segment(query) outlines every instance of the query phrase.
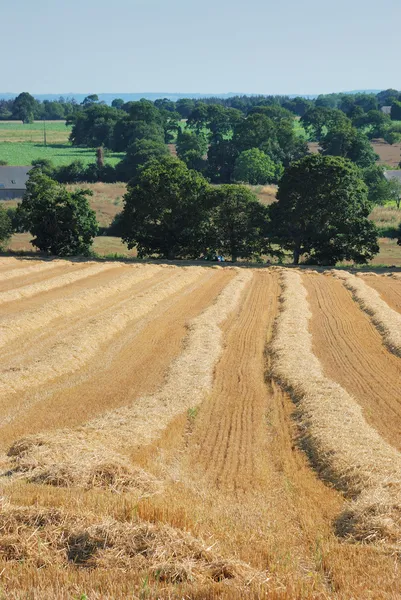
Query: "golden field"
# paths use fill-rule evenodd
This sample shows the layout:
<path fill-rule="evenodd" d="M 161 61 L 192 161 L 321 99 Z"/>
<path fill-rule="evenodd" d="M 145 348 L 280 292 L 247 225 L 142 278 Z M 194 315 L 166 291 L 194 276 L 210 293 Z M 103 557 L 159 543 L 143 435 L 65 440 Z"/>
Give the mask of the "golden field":
<path fill-rule="evenodd" d="M 235 599 L 250 598 L 394 599 L 401 596 L 398 559 L 401 546 L 401 400 L 399 389 L 401 370 L 401 275 L 352 274 L 346 271 L 218 266 L 183 266 L 81 261 L 4 258 L 0 259 L 1 435 L 0 588 L 4 598 L 60 599 L 147 598 Z"/>

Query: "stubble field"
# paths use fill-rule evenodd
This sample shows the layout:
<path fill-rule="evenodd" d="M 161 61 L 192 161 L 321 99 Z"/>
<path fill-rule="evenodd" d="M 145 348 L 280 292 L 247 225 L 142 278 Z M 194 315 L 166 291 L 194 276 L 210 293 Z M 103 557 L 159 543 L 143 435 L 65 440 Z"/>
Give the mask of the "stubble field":
<path fill-rule="evenodd" d="M 401 280 L 399 275 L 355 275 L 344 271 L 156 265 L 0 258 L 1 434 L 0 588 L 4 598 L 57 599 L 175 598 L 210 599 L 274 598 L 393 599 L 400 597 L 399 558 L 401 546 Z"/>

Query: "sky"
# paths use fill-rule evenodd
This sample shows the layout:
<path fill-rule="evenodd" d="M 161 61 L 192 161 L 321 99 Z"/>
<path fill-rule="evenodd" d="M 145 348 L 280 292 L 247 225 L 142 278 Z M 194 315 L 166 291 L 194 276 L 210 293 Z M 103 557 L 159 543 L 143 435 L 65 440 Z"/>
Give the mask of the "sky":
<path fill-rule="evenodd" d="M 401 0 L 238 0 L 14 0 L 0 0 L 2 25 L 1 38 L 3 52 L 0 92 L 61 93 L 129 93 L 140 92 L 310 94 L 367 89 L 401 88 L 399 34 L 401 23 Z"/>

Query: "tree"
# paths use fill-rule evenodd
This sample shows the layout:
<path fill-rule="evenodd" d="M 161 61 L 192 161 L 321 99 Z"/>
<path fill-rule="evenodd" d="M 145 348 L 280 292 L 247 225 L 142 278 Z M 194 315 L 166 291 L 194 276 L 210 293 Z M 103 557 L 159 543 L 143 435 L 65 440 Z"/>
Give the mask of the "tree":
<path fill-rule="evenodd" d="M 368 200 L 373 204 L 382 205 L 389 200 L 389 191 L 388 182 L 384 175 L 384 168 L 380 165 L 373 165 L 367 168 L 362 171 L 364 181 L 368 188 Z"/>
<path fill-rule="evenodd" d="M 379 105 L 379 107 L 387 106 L 391 106 L 392 102 L 400 100 L 401 95 L 399 91 L 389 88 L 391 89 L 384 90 L 380 92 L 377 94 L 377 98 Z"/>
<path fill-rule="evenodd" d="M 93 194 L 90 190 L 77 190 L 69 193 L 66 188 L 42 173 L 40 169 L 35 168 L 31 170 L 26 187 L 26 191 L 17 211 L 21 223 L 25 229 L 35 236 L 31 243 L 43 252 L 60 256 L 77 255 L 87 255 L 98 229 L 95 212 L 90 208 L 87 197 Z"/>
<path fill-rule="evenodd" d="M 178 157 L 190 168 L 201 171 L 205 168 L 205 163 L 204 156 L 206 153 L 208 148 L 208 144 L 205 136 L 201 133 L 198 135 L 188 130 L 180 131 L 178 133 L 176 147 Z"/>
<path fill-rule="evenodd" d="M 387 199 L 396 203 L 397 209 L 401 208 L 400 207 L 401 201 L 401 182 L 398 180 L 400 179 L 392 178 L 387 181 L 388 187 L 388 197 Z"/>
<path fill-rule="evenodd" d="M 145 139 L 155 141 L 164 145 L 165 134 L 162 125 L 154 122 L 148 122 L 141 120 L 132 121 L 128 115 L 117 120 L 114 126 L 111 147 L 114 151 L 119 152 L 126 151 L 130 144 L 138 140 Z"/>
<path fill-rule="evenodd" d="M 211 228 L 212 233 L 208 236 L 210 240 L 209 251 L 213 250 L 221 254 L 230 255 L 233 262 L 240 258 L 250 259 L 270 250 L 266 235 L 268 218 L 268 209 L 260 203 L 255 195 L 246 187 L 239 185 L 223 185 L 218 187 L 210 187 L 207 193 L 209 199 L 207 205 L 212 207 Z"/>
<path fill-rule="evenodd" d="M 348 125 L 329 130 L 325 137 L 322 139 L 320 144 L 321 148 L 320 152 L 324 155 L 340 156 L 351 160 L 361 168 L 369 167 L 375 163 L 377 157 L 367 137 L 361 132 Z"/>
<path fill-rule="evenodd" d="M 82 103 L 83 106 L 89 106 L 91 105 L 99 102 L 99 98 L 97 94 L 91 94 L 84 99 Z"/>
<path fill-rule="evenodd" d="M 206 247 L 206 237 L 208 229 L 206 217 L 205 196 L 208 182 L 198 173 L 188 169 L 183 162 L 170 156 L 157 160 L 150 160 L 129 183 L 124 200 L 123 218 L 124 228 L 123 240 L 127 243 L 129 248 L 137 247 L 139 257 L 156 255 L 165 258 L 172 259 L 189 257 L 196 258 Z"/>
<path fill-rule="evenodd" d="M 389 116 L 378 110 L 372 110 L 368 112 L 360 114 L 353 119 L 353 125 L 359 129 L 363 129 L 369 139 L 379 138 L 384 136 L 391 122 Z"/>
<path fill-rule="evenodd" d="M 195 107 L 195 101 L 191 99 L 187 98 L 185 98 L 177 100 L 176 105 L 176 109 L 177 111 L 183 119 L 187 119 Z"/>
<path fill-rule="evenodd" d="M 342 111 L 317 105 L 316 101 L 316 106 L 306 112 L 300 121 L 304 127 L 315 140 L 320 141 L 324 136 L 324 129 L 332 129 L 342 127 L 346 125 L 350 125 L 350 121 Z"/>
<path fill-rule="evenodd" d="M 156 99 L 154 103 L 155 107 L 162 111 L 164 110 L 165 111 L 172 112 L 172 113 L 176 112 L 176 107 L 175 102 L 166 98 L 162 98 L 164 99 Z"/>
<path fill-rule="evenodd" d="M 0 251 L 4 251 L 11 237 L 12 233 L 12 222 L 7 212 L 2 205 L 0 207 Z"/>
<path fill-rule="evenodd" d="M 280 181 L 277 197 L 278 202 L 270 206 L 271 232 L 274 240 L 285 249 L 292 251 L 294 264 L 298 264 L 301 257 L 306 254 L 310 262 L 333 265 L 338 261 L 351 260 L 360 263 L 367 263 L 379 250 L 377 242 L 377 230 L 374 224 L 368 219 L 372 206 L 368 199 L 368 190 L 361 178 L 359 169 L 350 161 L 340 157 L 316 155 L 310 155 L 292 164 L 286 171 Z"/>
<path fill-rule="evenodd" d="M 67 120 L 67 124 L 73 124 L 70 136 L 70 140 L 74 146 L 84 146 L 94 148 L 102 145 L 111 149 L 115 125 L 120 118 L 120 112 L 116 109 L 103 104 L 89 103 L 84 110 L 83 108 L 77 113 Z"/>
<path fill-rule="evenodd" d="M 116 167 L 118 178 L 121 181 L 128 181 L 135 177 L 139 169 L 145 165 L 149 161 L 153 159 L 161 159 L 169 154 L 167 146 L 163 143 L 159 141 L 150 139 L 136 139 L 128 148 L 125 156 L 121 162 Z"/>
<path fill-rule="evenodd" d="M 397 120 L 395 121 L 401 120 L 401 102 L 396 100 L 392 102 L 391 107 L 391 120 Z"/>
<path fill-rule="evenodd" d="M 126 107 L 132 121 L 143 121 L 148 124 L 155 123 L 162 126 L 162 118 L 160 112 L 156 106 L 150 101 L 145 99 L 141 99 L 140 101 L 133 101 L 126 104 Z"/>
<path fill-rule="evenodd" d="M 246 119 L 240 122 L 235 129 L 232 141 L 239 153 L 240 152 L 254 148 L 259 148 L 271 139 L 275 138 L 276 130 L 276 123 L 266 115 L 261 113 L 254 113 L 249 115 Z"/>
<path fill-rule="evenodd" d="M 283 106 L 295 114 L 301 117 L 311 108 L 312 108 L 313 104 L 310 100 L 301 97 L 297 97 L 292 99 L 285 102 Z"/>
<path fill-rule="evenodd" d="M 44 159 L 34 159 L 31 163 L 32 166 L 42 171 L 42 173 L 52 178 L 54 177 L 55 169 L 55 167 L 52 162 L 48 159 L 42 158 Z"/>
<path fill-rule="evenodd" d="M 212 182 L 222 184 L 231 182 L 236 160 L 239 154 L 237 149 L 231 140 L 224 140 L 220 142 L 211 144 L 209 148 L 207 157 L 208 167 L 208 175 Z"/>
<path fill-rule="evenodd" d="M 111 104 L 111 105 L 114 109 L 115 108 L 121 111 L 124 105 L 125 104 L 123 99 L 119 98 L 114 98 Z"/>
<path fill-rule="evenodd" d="M 269 156 L 257 148 L 254 148 L 243 152 L 239 155 L 235 163 L 234 171 L 233 175 L 234 181 L 256 185 L 264 185 L 270 183 L 277 182 L 280 178 L 283 172 L 283 168 L 273 162 Z"/>
<path fill-rule="evenodd" d="M 12 115 L 13 119 L 21 120 L 25 123 L 32 123 L 34 119 L 34 113 L 36 101 L 32 95 L 26 92 L 23 92 L 17 96 L 13 104 Z"/>

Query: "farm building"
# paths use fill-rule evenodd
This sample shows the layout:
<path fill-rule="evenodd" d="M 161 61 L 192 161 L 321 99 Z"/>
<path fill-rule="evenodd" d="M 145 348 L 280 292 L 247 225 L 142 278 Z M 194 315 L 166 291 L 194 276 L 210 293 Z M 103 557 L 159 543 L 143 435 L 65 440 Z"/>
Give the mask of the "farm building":
<path fill-rule="evenodd" d="M 401 184 L 401 170 L 386 170 L 388 171 L 384 171 L 384 175 L 387 180 L 395 179 L 399 181 Z"/>
<path fill-rule="evenodd" d="M 0 166 L 0 200 L 4 200 L 17 198 L 21 198 L 25 191 L 29 172 L 32 167 L 28 166 Z"/>

